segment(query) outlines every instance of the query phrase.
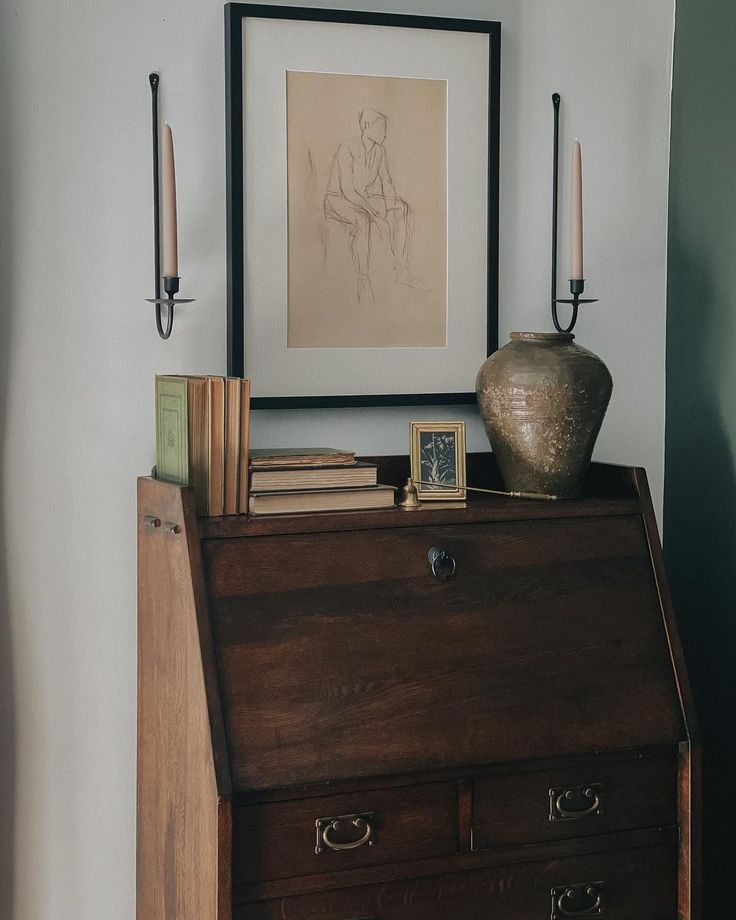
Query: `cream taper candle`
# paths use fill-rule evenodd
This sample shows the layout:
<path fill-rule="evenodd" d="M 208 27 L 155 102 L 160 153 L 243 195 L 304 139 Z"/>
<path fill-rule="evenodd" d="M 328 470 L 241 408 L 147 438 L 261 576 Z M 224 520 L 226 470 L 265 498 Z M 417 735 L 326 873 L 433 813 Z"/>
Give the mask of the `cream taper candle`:
<path fill-rule="evenodd" d="M 582 169 L 581 146 L 576 138 L 572 148 L 571 189 L 570 222 L 570 279 L 584 279 L 583 268 L 583 213 L 582 190 Z"/>
<path fill-rule="evenodd" d="M 162 139 L 162 200 L 163 222 L 163 272 L 165 277 L 178 277 L 178 257 L 176 188 L 172 127 L 166 123 L 163 128 Z"/>

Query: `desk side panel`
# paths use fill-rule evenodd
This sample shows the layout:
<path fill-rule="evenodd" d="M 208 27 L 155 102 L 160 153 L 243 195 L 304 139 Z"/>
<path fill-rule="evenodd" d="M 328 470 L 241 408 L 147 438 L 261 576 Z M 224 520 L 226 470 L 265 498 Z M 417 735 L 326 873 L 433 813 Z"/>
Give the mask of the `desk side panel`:
<path fill-rule="evenodd" d="M 193 572 L 189 530 L 196 526 L 193 492 L 142 478 L 138 488 L 138 699 L 137 920 L 229 920 L 230 908 L 227 885 L 230 844 L 229 797 L 219 798 L 197 614 L 197 572 Z"/>
<path fill-rule="evenodd" d="M 702 895 L 701 886 L 702 864 L 702 750 L 696 712 L 675 612 L 666 576 L 661 544 L 651 498 L 646 471 L 640 467 L 631 470 L 633 483 L 642 503 L 644 522 L 672 664 L 689 739 L 680 746 L 678 817 L 680 828 L 678 920 L 702 920 Z"/>

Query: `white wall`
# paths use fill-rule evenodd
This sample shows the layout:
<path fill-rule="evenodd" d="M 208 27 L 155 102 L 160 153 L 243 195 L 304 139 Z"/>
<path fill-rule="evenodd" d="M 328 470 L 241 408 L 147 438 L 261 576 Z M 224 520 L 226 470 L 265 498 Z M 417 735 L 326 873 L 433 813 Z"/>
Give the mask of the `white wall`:
<path fill-rule="evenodd" d="M 134 914 L 135 600 L 135 477 L 153 464 L 153 377 L 156 372 L 225 372 L 224 87 L 222 4 L 217 0 L 65 0 L 9 0 L 2 8 L 0 70 L 5 112 L 0 112 L 1 295 L 5 302 L 0 329 L 0 427 L 3 449 L 4 568 L 0 565 L 0 717 L 0 801 L 14 800 L 15 920 L 131 920 Z M 615 378 L 614 398 L 598 444 L 598 458 L 647 465 L 658 501 L 661 497 L 664 387 L 665 241 L 672 0 L 414 0 L 321 2 L 329 5 L 499 19 L 503 22 L 501 269 L 501 338 L 512 329 L 547 329 L 551 91 L 564 94 L 564 148 L 576 134 L 583 140 L 586 189 L 586 268 L 590 294 L 601 298 L 579 321 L 579 340 L 605 358 Z M 159 342 L 145 297 L 151 296 L 150 127 L 148 72 L 162 72 L 162 115 L 176 127 L 183 289 L 197 304 L 180 310 L 172 340 Z M 335 443 L 367 452 L 405 452 L 408 420 L 427 410 L 259 413 L 253 424 L 256 444 Z M 6 808 L 0 828 L 0 917 L 11 917 L 7 878 L 10 817 Z M 470 450 L 486 447 L 475 411 L 450 409 L 441 414 L 468 419 Z"/>

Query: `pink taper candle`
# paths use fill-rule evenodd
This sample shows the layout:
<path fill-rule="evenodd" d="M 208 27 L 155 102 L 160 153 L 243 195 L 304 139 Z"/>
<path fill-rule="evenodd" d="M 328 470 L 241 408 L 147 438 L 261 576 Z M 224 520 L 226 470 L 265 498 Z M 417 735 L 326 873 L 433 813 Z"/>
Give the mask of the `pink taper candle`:
<path fill-rule="evenodd" d="M 570 279 L 584 279 L 583 268 L 583 213 L 582 190 L 582 170 L 581 149 L 580 142 L 576 139 L 572 148 L 570 226 L 571 235 L 570 250 Z"/>
<path fill-rule="evenodd" d="M 163 222 L 163 272 L 165 277 L 178 277 L 178 257 L 176 191 L 173 140 L 171 128 L 166 122 L 163 129 L 162 138 L 162 200 Z"/>

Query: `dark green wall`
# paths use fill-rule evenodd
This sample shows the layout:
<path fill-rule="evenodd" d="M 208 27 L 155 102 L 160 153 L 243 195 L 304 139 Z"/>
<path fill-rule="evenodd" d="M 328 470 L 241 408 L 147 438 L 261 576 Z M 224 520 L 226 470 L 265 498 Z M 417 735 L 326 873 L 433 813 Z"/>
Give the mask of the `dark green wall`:
<path fill-rule="evenodd" d="M 664 545 L 669 578 L 681 627 L 704 740 L 705 801 L 704 806 L 705 920 L 736 918 L 736 896 L 733 877 L 736 854 L 736 471 L 734 458 L 736 453 L 736 0 L 677 0 L 672 117 L 667 344 L 667 380 Z"/>

